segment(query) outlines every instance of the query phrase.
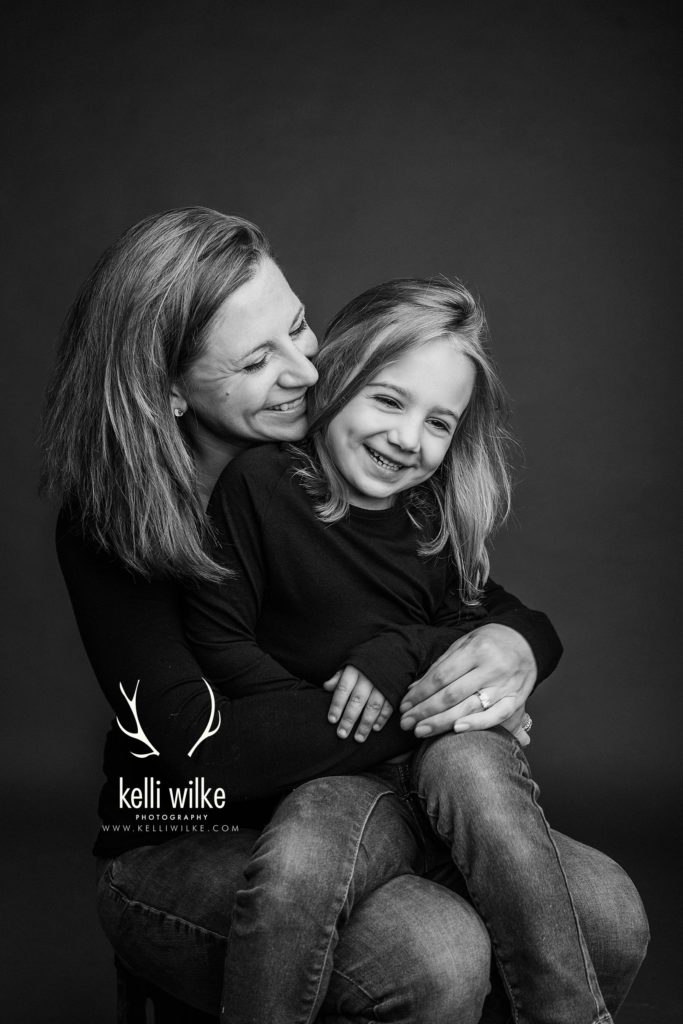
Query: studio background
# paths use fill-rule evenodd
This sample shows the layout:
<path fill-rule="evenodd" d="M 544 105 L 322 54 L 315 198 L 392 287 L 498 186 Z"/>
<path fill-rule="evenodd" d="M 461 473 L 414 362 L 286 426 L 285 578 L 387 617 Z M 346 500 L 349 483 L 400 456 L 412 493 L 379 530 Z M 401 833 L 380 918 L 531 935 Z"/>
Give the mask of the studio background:
<path fill-rule="evenodd" d="M 396 276 L 458 275 L 481 294 L 487 310 L 496 357 L 513 400 L 513 428 L 522 445 L 512 520 L 494 546 L 493 575 L 527 603 L 549 613 L 565 644 L 564 661 L 531 700 L 534 725 L 530 757 L 553 825 L 612 854 L 632 874 L 646 902 L 654 934 L 651 954 L 620 1021 L 641 1024 L 678 1020 L 683 1002 L 674 965 L 677 879 L 672 831 L 681 786 L 678 693 L 681 488 L 678 465 L 681 300 L 680 105 L 677 5 L 659 2 L 388 2 L 95 2 L 36 3 L 27 0 L 6 23 L 3 308 L 4 523 L 3 700 L 4 877 L 11 882 L 2 971 L 11 991 L 4 1014 L 14 1022 L 114 1022 L 112 957 L 95 919 L 89 849 L 95 834 L 102 742 L 110 716 L 84 656 L 53 550 L 54 510 L 37 498 L 39 412 L 61 318 L 96 257 L 123 229 L 149 213 L 196 203 L 247 216 L 265 228 L 318 333 L 343 302 L 371 284 Z"/>

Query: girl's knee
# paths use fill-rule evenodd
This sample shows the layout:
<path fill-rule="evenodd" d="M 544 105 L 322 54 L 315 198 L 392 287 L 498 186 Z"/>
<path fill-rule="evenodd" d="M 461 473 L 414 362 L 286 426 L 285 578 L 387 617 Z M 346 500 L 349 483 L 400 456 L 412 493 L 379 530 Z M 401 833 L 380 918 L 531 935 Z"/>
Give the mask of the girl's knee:
<path fill-rule="evenodd" d="M 321 779 L 299 788 L 284 800 L 258 840 L 245 874 L 250 887 L 263 886 L 283 900 L 309 899 L 318 892 L 327 893 L 341 889 L 359 895 L 398 874 L 412 871 L 418 855 L 417 842 L 408 817 L 395 795 L 374 779 Z"/>
<path fill-rule="evenodd" d="M 426 742 L 417 755 L 416 766 L 418 782 L 428 787 L 457 784 L 460 789 L 474 784 L 479 791 L 488 787 L 494 792 L 505 779 L 517 774 L 526 763 L 521 749 L 509 732 L 501 728 L 489 730 L 474 730 L 460 734 L 448 733 Z"/>

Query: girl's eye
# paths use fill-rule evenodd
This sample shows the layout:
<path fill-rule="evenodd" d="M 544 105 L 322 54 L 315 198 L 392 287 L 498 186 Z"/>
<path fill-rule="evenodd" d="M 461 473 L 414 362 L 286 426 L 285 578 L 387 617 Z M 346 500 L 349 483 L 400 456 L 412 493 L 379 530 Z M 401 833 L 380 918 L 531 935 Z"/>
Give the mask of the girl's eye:
<path fill-rule="evenodd" d="M 379 403 L 388 407 L 393 408 L 400 408 L 400 403 L 394 398 L 390 396 L 384 395 L 375 395 L 375 400 Z"/>
<path fill-rule="evenodd" d="M 259 370 L 265 366 L 268 360 L 267 354 L 263 354 L 265 355 L 259 360 L 253 363 L 246 365 L 242 368 L 244 372 L 249 373 L 255 372 Z"/>
<path fill-rule="evenodd" d="M 451 433 L 451 427 L 447 422 L 436 419 L 432 419 L 427 421 L 436 429 L 440 432 L 447 433 Z"/>
<path fill-rule="evenodd" d="M 308 328 L 308 324 L 306 318 L 302 316 L 302 318 L 298 325 L 290 331 L 291 336 L 297 336 L 301 334 Z"/>

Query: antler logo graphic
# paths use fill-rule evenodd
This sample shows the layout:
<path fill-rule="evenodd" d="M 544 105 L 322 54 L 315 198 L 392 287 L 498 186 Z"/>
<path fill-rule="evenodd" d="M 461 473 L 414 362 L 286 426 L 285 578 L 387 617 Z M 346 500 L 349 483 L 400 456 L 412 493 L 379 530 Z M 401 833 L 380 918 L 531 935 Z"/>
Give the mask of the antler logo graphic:
<path fill-rule="evenodd" d="M 141 759 L 151 756 L 160 756 L 160 754 L 147 737 L 140 722 L 137 709 L 137 695 L 140 679 L 136 684 L 132 697 L 128 697 L 121 682 L 119 688 L 131 711 L 137 727 L 135 731 L 129 731 L 123 726 L 118 717 L 116 719 L 117 724 L 124 734 L 145 744 L 149 749 L 143 753 L 129 752 L 134 756 Z M 206 680 L 202 679 L 208 689 L 210 701 L 210 715 L 209 720 L 202 734 L 189 751 L 187 756 L 191 757 L 199 745 L 205 740 L 216 734 L 219 730 L 221 725 L 221 713 L 216 708 L 215 696 L 211 687 Z M 212 728 L 215 718 L 217 720 L 214 728 Z"/>
<path fill-rule="evenodd" d="M 204 678 L 203 680 L 209 692 L 211 711 L 209 721 L 201 735 L 189 752 L 187 756 L 191 757 L 199 745 L 206 739 L 214 735 L 220 729 L 221 721 L 221 714 L 219 710 L 217 713 L 217 723 L 214 729 L 210 729 L 216 714 L 216 705 L 214 693 L 207 681 Z"/>
<path fill-rule="evenodd" d="M 154 747 L 146 736 L 139 720 L 136 704 L 138 687 L 141 680 L 138 680 L 135 687 L 132 698 L 129 698 L 124 689 L 122 683 L 119 683 L 119 688 L 131 710 L 137 727 L 137 731 L 133 732 L 126 729 L 121 723 L 118 717 L 116 719 L 117 724 L 124 734 L 147 745 L 150 749 L 145 753 L 137 753 L 132 751 L 129 753 L 138 758 L 145 758 L 151 756 L 160 756 L 158 750 Z"/>

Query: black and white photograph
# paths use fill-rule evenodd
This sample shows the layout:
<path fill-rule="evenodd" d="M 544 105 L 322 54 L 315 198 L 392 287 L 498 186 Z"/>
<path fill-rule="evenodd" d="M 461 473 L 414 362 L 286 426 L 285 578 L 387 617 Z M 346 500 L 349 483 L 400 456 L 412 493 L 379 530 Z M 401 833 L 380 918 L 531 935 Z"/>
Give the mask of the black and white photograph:
<path fill-rule="evenodd" d="M 683 1019 L 680 955 L 680 546 L 681 214 L 681 51 L 678 4 L 643 0 L 450 0 L 251 0 L 26 2 L 5 12 L 4 480 L 3 921 L 2 1018 L 15 1024 L 670 1024 Z"/>

